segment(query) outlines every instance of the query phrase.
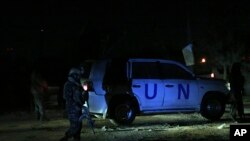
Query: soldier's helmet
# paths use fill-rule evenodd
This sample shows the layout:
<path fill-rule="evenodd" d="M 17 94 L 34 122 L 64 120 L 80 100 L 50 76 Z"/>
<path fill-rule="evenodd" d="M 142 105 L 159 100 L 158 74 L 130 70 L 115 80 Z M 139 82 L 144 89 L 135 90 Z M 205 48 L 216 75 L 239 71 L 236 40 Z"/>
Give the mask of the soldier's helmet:
<path fill-rule="evenodd" d="M 68 76 L 74 78 L 76 80 L 80 80 L 80 78 L 82 74 L 80 69 L 76 68 L 71 68 L 69 72 Z"/>

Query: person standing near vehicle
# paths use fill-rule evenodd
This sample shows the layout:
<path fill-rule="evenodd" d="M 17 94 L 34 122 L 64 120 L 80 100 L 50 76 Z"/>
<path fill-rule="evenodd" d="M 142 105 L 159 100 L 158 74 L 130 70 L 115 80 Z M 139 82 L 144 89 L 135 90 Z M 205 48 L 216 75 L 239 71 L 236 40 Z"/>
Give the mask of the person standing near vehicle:
<path fill-rule="evenodd" d="M 37 70 L 32 70 L 34 71 L 31 74 L 31 85 L 30 89 L 31 93 L 33 96 L 34 101 L 35 111 L 37 115 L 37 119 L 41 121 L 48 120 L 45 113 L 45 97 L 48 91 L 48 85 L 46 81 L 41 75 L 41 74 L 36 71 Z"/>
<path fill-rule="evenodd" d="M 63 95 L 64 98 L 66 102 L 66 110 L 68 115 L 69 123 L 70 121 L 70 126 L 68 130 L 66 132 L 64 137 L 59 140 L 62 141 L 67 141 L 68 139 L 73 137 L 75 141 L 80 141 L 80 134 L 82 127 L 82 122 L 78 120 L 82 114 L 82 105 L 84 104 L 84 100 L 82 96 L 82 91 L 80 80 L 82 73 L 83 75 L 83 70 L 82 70 L 79 68 L 72 68 L 69 73 L 68 75 L 68 79 L 64 86 Z"/>
<path fill-rule="evenodd" d="M 231 108 L 231 115 L 233 119 L 237 121 L 236 119 L 237 113 L 238 111 L 238 115 L 240 119 L 241 120 L 242 120 L 244 116 L 243 96 L 244 84 L 244 76 L 242 75 L 241 68 L 241 64 L 238 62 L 237 62 L 233 64 L 229 78 L 230 85 L 231 91 L 234 97 L 235 101 L 232 103 Z"/>

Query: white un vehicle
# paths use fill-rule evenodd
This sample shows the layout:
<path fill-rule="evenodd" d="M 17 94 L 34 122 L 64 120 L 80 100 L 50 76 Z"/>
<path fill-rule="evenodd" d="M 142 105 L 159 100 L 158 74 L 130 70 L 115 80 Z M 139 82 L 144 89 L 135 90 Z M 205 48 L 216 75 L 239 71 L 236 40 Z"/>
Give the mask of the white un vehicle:
<path fill-rule="evenodd" d="M 202 116 L 210 120 L 217 120 L 221 118 L 225 111 L 226 99 L 228 95 L 229 91 L 226 86 L 226 82 L 222 80 L 203 78 L 196 77 L 190 70 L 180 63 L 174 61 L 158 59 L 110 59 L 105 60 L 98 60 L 93 62 L 90 70 L 89 79 L 92 85 L 88 88 L 89 94 L 89 109 L 90 113 L 99 117 L 112 119 L 119 124 L 131 124 L 137 115 L 154 114 L 162 114 L 180 112 L 200 112 Z"/>

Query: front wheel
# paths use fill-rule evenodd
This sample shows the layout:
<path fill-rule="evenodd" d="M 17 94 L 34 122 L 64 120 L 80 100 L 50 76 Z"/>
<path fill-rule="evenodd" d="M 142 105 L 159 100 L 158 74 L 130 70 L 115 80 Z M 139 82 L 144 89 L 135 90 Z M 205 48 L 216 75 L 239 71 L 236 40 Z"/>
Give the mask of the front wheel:
<path fill-rule="evenodd" d="M 114 109 L 113 114 L 114 117 L 113 117 L 115 121 L 119 124 L 126 125 L 130 124 L 134 121 L 136 114 L 135 115 L 135 110 L 133 106 L 133 105 L 128 102 L 122 102 L 124 103 L 117 104 Z"/>
<path fill-rule="evenodd" d="M 201 104 L 201 115 L 206 118 L 210 120 L 219 120 L 221 118 L 225 111 L 225 104 L 222 99 L 218 96 L 212 95 L 208 95 L 210 96 L 206 96 L 203 100 Z"/>

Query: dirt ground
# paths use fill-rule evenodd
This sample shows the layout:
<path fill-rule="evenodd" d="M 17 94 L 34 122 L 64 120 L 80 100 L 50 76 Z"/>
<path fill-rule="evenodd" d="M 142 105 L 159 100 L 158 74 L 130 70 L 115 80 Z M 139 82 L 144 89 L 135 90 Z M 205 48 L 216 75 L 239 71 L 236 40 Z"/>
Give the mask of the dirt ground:
<path fill-rule="evenodd" d="M 172 114 L 148 116 L 138 116 L 131 126 L 116 126 L 106 119 L 100 119 L 94 118 L 95 122 L 94 130 L 95 135 L 89 127 L 86 121 L 83 121 L 83 128 L 81 134 L 81 141 L 124 141 L 122 140 L 131 141 L 154 141 L 161 140 L 165 141 L 187 140 L 229 140 L 229 129 L 230 124 L 243 124 L 241 123 L 234 123 L 231 119 L 228 112 L 228 106 L 227 109 L 221 120 L 217 122 L 211 122 L 202 117 L 199 113 L 181 114 L 183 113 L 176 114 Z M 34 113 L 21 112 L 16 112 L 5 114 L 0 116 L 0 141 L 57 141 L 63 136 L 69 125 L 68 120 L 63 117 L 63 109 L 52 108 L 47 110 L 49 121 L 41 122 L 37 121 Z M 246 106 L 245 111 L 247 118 L 244 122 L 244 124 L 249 124 L 250 107 Z"/>

